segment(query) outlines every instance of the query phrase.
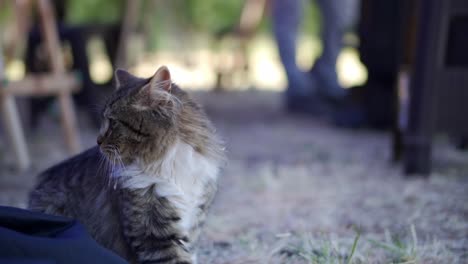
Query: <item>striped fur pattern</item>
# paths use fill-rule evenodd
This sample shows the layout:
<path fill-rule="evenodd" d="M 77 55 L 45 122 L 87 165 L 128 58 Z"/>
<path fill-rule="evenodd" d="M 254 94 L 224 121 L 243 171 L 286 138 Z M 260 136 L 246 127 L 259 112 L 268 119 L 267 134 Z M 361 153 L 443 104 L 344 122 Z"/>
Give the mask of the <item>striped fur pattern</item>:
<path fill-rule="evenodd" d="M 118 88 L 108 101 L 103 112 L 103 120 L 96 146 L 39 174 L 38 184 L 30 195 L 30 209 L 47 213 L 76 218 L 85 225 L 92 236 L 102 245 L 112 250 L 132 263 L 196 263 L 196 242 L 206 214 L 215 194 L 218 173 L 224 159 L 224 150 L 211 124 L 200 107 L 187 94 L 171 81 L 170 74 L 166 67 L 161 67 L 151 79 L 141 79 L 119 69 L 116 73 Z"/>

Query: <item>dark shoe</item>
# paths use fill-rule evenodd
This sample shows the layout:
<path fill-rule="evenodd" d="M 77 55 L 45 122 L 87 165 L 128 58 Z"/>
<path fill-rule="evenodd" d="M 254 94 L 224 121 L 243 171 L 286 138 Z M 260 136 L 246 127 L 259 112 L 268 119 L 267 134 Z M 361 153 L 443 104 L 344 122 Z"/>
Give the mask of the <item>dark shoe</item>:
<path fill-rule="evenodd" d="M 323 116 L 332 113 L 332 109 L 331 105 L 324 101 L 320 97 L 313 95 L 307 96 L 286 96 L 286 108 L 289 113 L 300 114 L 306 114 L 316 116 Z"/>
<path fill-rule="evenodd" d="M 383 89 L 380 85 L 366 83 L 365 85 L 351 88 L 349 89 L 349 93 L 340 107 L 339 106 L 333 116 L 333 123 L 339 127 L 348 128 L 362 128 L 362 127 L 380 130 L 385 130 L 391 128 L 393 123 L 393 113 L 391 89 Z"/>
<path fill-rule="evenodd" d="M 368 121 L 364 109 L 358 105 L 348 104 L 350 105 L 344 105 L 334 113 L 333 118 L 333 123 L 338 127 L 345 128 L 349 128 L 353 129 L 367 127 L 368 125 Z"/>
<path fill-rule="evenodd" d="M 347 97 L 348 91 L 345 89 L 338 83 L 338 79 L 335 68 L 324 64 L 321 59 L 319 59 L 310 70 L 308 73 L 310 79 L 314 80 L 317 86 L 317 91 L 320 96 L 334 104 L 341 104 L 343 100 Z"/>

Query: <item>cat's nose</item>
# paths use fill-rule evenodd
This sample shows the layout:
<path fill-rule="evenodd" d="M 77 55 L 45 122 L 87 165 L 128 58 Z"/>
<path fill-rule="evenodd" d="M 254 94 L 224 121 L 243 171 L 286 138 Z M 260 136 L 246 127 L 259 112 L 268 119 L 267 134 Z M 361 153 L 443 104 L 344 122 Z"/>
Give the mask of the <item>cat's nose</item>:
<path fill-rule="evenodd" d="M 97 144 L 100 145 L 103 143 L 104 138 L 100 135 L 97 137 Z"/>

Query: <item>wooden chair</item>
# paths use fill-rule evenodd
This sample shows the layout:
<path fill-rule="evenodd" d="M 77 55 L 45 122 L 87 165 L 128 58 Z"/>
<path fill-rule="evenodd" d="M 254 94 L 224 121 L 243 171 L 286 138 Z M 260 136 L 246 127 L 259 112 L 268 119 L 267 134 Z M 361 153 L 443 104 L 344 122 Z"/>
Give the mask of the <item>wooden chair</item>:
<path fill-rule="evenodd" d="M 59 102 L 62 128 L 64 132 L 64 137 L 67 148 L 71 154 L 79 152 L 80 147 L 75 114 L 71 93 L 78 90 L 80 83 L 76 75 L 66 72 L 63 55 L 61 49 L 55 22 L 55 16 L 49 0 L 37 0 L 33 1 L 17 1 L 20 3 L 26 3 L 26 8 L 17 8 L 16 18 L 21 37 L 24 41 L 26 32 L 25 30 L 26 26 L 22 25 L 24 17 L 29 16 L 23 12 L 31 10 L 31 4 L 36 4 L 39 16 L 40 26 L 48 56 L 51 71 L 47 73 L 37 74 L 28 74 L 23 80 L 9 82 L 5 79 L 3 67 L 0 67 L 0 97 L 1 109 L 6 133 L 10 138 L 17 161 L 17 165 L 18 169 L 24 169 L 28 168 L 30 164 L 30 160 L 26 146 L 23 132 L 14 100 L 14 96 L 55 96 Z M 3 59 L 0 55 L 0 65 L 3 65 Z"/>
<path fill-rule="evenodd" d="M 246 0 L 242 9 L 238 24 L 231 28 L 221 30 L 216 34 L 216 38 L 219 44 L 220 43 L 227 39 L 235 42 L 232 51 L 234 54 L 233 60 L 231 64 L 226 64 L 226 59 L 221 52 L 217 58 L 216 67 L 216 72 L 217 78 L 216 89 L 221 90 L 232 80 L 233 72 L 241 70 L 243 73 L 244 79 L 248 79 L 249 64 L 248 59 L 248 42 L 252 39 L 255 32 L 260 23 L 266 8 L 267 0 Z"/>

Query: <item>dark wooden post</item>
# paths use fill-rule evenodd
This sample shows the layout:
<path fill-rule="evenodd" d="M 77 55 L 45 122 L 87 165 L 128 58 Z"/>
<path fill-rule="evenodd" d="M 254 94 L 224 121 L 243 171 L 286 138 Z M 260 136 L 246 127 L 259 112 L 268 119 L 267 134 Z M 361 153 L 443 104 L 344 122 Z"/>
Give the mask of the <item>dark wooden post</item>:
<path fill-rule="evenodd" d="M 405 174 L 429 174 L 431 166 L 431 141 L 435 128 L 436 108 L 436 87 L 434 87 L 434 83 L 435 65 L 437 54 L 435 54 L 437 42 L 438 28 L 436 16 L 440 15 L 440 3 L 444 1 L 432 0 L 425 0 L 420 2 L 420 11 L 417 40 L 414 65 L 410 82 L 410 93 L 409 120 L 404 139 L 405 148 L 404 165 Z"/>

